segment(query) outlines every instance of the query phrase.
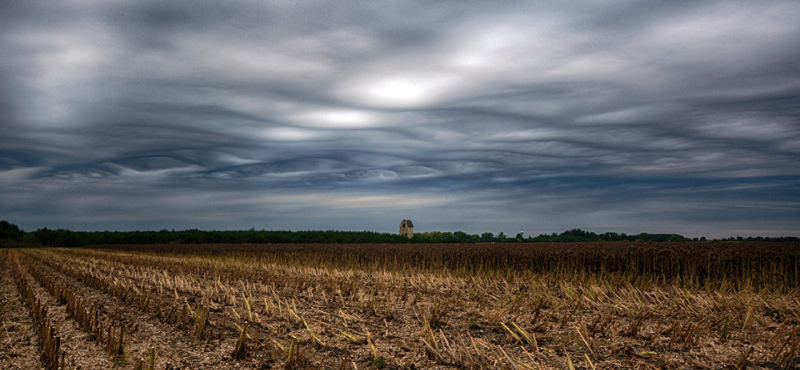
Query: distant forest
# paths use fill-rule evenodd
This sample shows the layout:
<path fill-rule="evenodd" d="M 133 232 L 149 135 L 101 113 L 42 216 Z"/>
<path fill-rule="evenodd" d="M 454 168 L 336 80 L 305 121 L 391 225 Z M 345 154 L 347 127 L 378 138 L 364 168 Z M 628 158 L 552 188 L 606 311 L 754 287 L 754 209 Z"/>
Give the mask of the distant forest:
<path fill-rule="evenodd" d="M 479 235 L 462 232 L 429 232 L 417 233 L 411 238 L 395 234 L 364 231 L 279 231 L 263 230 L 209 231 L 194 229 L 184 230 L 136 231 L 77 231 L 42 228 L 32 232 L 25 232 L 17 226 L 6 221 L 0 221 L 0 246 L 41 246 L 74 247 L 94 245 L 131 244 L 229 244 L 252 243 L 489 243 L 493 242 L 506 243 L 626 241 L 678 242 L 683 241 L 705 241 L 706 237 L 690 239 L 677 234 L 657 234 L 643 233 L 632 235 L 614 232 L 597 233 L 578 229 L 567 230 L 559 234 L 542 234 L 535 237 L 525 236 L 521 233 L 510 237 L 501 232 L 496 235 L 490 232 L 486 232 Z M 738 236 L 719 240 L 729 241 L 800 242 L 799 237 L 742 237 Z"/>

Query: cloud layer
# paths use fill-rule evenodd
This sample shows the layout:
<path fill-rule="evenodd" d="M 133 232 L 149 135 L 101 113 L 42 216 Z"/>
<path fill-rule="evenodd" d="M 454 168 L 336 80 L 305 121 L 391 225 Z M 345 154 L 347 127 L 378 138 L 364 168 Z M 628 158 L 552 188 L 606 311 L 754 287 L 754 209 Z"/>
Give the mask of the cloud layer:
<path fill-rule="evenodd" d="M 0 216 L 31 230 L 42 226 L 87 229 L 225 228 L 394 230 L 401 219 L 412 218 L 421 230 L 552 232 L 574 227 L 600 230 L 678 232 L 690 235 L 779 235 L 800 233 L 800 24 L 800 6 L 796 1 L 594 2 L 397 2 L 261 1 L 166 3 L 159 1 L 66 1 L 50 4 L 13 0 L 0 4 L 0 182 Z"/>

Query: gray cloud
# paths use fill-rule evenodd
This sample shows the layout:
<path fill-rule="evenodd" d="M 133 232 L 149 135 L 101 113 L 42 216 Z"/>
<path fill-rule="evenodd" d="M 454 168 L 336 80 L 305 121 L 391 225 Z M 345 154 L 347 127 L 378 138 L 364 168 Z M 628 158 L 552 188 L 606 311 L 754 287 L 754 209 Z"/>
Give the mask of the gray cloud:
<path fill-rule="evenodd" d="M 602 230 L 683 232 L 690 235 L 797 234 L 800 229 L 800 52 L 800 7 L 794 1 L 584 2 L 533 3 L 389 2 L 362 4 L 311 1 L 226 3 L 203 1 L 185 5 L 145 0 L 119 3 L 5 1 L 0 7 L 0 164 L 0 216 L 31 230 L 43 226 L 83 229 L 206 228 L 372 229 L 392 232 L 399 219 L 411 217 L 424 230 L 552 232 L 574 227 Z"/>

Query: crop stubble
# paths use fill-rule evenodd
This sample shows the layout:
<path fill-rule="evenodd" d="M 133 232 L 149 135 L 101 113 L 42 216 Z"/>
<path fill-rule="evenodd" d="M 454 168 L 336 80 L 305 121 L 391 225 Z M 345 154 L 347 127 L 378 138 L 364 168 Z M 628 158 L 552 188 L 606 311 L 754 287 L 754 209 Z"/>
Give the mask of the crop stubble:
<path fill-rule="evenodd" d="M 577 368 L 792 368 L 800 365 L 800 302 L 797 288 L 799 247 L 795 244 L 735 243 L 598 243 L 594 244 L 508 245 L 201 245 L 116 246 L 87 249 L 40 249 L 12 250 L 3 253 L 3 280 L 20 273 L 32 284 L 48 309 L 66 350 L 66 368 L 149 368 L 152 355 L 153 368 L 217 369 L 306 368 L 546 369 Z M 109 354 L 104 343 L 82 328 L 76 313 L 70 313 L 57 298 L 62 290 L 80 298 L 85 310 L 93 307 L 101 321 L 126 328 L 122 353 Z M 3 369 L 29 359 L 14 359 L 3 348 L 0 358 Z M 34 341 L 24 328 L 8 334 Z M 12 303 L 20 299 L 11 292 L 4 296 Z"/>

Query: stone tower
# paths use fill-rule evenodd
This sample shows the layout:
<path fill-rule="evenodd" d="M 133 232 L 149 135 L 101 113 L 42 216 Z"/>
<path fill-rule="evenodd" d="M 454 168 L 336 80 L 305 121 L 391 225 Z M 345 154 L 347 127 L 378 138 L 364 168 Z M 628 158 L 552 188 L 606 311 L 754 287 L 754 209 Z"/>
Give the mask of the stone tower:
<path fill-rule="evenodd" d="M 411 220 L 405 219 L 401 222 L 399 229 L 399 234 L 407 236 L 408 238 L 412 238 L 413 236 L 413 230 L 414 226 Z"/>

